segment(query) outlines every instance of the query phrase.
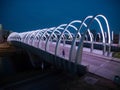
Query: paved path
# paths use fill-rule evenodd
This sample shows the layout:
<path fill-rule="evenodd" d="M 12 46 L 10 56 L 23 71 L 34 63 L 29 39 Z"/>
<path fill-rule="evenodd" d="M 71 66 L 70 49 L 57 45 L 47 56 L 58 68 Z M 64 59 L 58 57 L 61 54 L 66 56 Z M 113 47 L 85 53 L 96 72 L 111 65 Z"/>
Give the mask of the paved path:
<path fill-rule="evenodd" d="M 100 57 L 99 55 L 99 57 L 95 55 L 92 55 L 89 53 L 84 52 L 82 58 L 82 63 L 80 64 L 87 66 L 88 66 L 88 68 L 89 72 L 93 73 L 108 79 L 113 80 L 115 75 L 116 75 L 120 76 L 120 62 L 117 62 L 111 59 L 102 57 L 103 56 Z"/>

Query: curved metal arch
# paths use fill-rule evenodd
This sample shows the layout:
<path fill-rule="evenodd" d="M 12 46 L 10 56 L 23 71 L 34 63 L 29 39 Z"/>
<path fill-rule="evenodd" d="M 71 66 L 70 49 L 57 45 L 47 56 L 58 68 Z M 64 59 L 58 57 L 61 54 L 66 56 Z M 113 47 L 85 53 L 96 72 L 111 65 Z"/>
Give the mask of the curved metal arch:
<path fill-rule="evenodd" d="M 36 31 L 29 31 L 31 32 L 27 32 L 26 36 L 24 37 L 24 41 L 23 42 L 28 44 L 29 37 Z M 27 41 L 25 40 L 28 39 Z"/>
<path fill-rule="evenodd" d="M 57 41 L 55 49 L 55 57 L 57 55 L 58 51 L 58 47 L 61 40 L 62 35 L 63 37 L 64 32 L 67 32 L 65 31 L 69 32 L 67 29 L 70 27 L 75 28 L 73 29 L 77 30 L 77 28 L 71 24 L 76 23 L 80 23 L 82 21 L 78 20 L 73 20 L 75 21 L 70 22 L 65 28 L 63 32 L 61 34 L 58 41 Z M 82 36 L 81 35 L 80 32 L 78 35 Z M 73 37 L 71 33 L 70 32 L 71 36 L 72 37 Z"/>
<path fill-rule="evenodd" d="M 33 31 L 29 31 L 31 32 L 27 32 L 27 34 L 24 38 L 23 42 L 26 43 L 26 39 L 28 39 L 30 34 L 32 34 Z"/>
<path fill-rule="evenodd" d="M 79 20 L 75 20 L 69 23 L 61 34 L 60 36 L 60 39 L 58 41 L 56 46 L 56 49 L 55 49 L 55 57 L 57 55 L 57 52 L 58 52 L 58 46 L 60 41 L 61 41 L 61 38 L 66 30 L 67 30 L 67 28 L 71 27 L 71 24 L 73 28 L 73 25 L 72 25 L 73 23 L 80 23 L 81 24 L 82 21 Z M 88 32 L 90 36 L 92 41 L 92 38 L 90 33 L 90 30 L 88 29 Z M 83 24 L 86 27 L 88 26 L 85 24 L 85 22 L 83 22 Z M 78 36 L 80 34 L 81 37 L 81 35 L 80 32 L 77 33 Z M 77 31 L 78 29 L 74 28 Z M 75 26 L 74 26 L 75 27 Z M 70 54 L 69 54 L 70 55 Z"/>
<path fill-rule="evenodd" d="M 39 35 L 39 38 L 37 46 L 38 46 L 40 39 L 43 34 L 47 29 L 48 31 L 48 28 L 44 29 L 43 29 L 39 31 L 38 32 L 35 36 L 34 38 L 35 38 L 32 43 L 32 46 L 36 45 L 35 44 L 35 40 Z"/>
<path fill-rule="evenodd" d="M 92 19 L 92 22 L 93 20 L 96 20 L 98 23 L 100 27 L 102 33 L 102 36 L 103 36 L 103 43 L 105 43 L 105 37 L 104 36 L 102 25 L 101 22 L 99 21 L 99 19 L 97 19 L 97 16 L 99 16 L 99 15 L 96 15 L 94 18 L 93 16 L 88 16 L 82 21 L 82 23 L 79 29 L 79 31 L 77 32 L 78 33 L 81 29 L 85 21 L 89 19 Z M 71 57 L 72 57 L 71 55 L 72 55 L 73 52 L 73 49 L 75 44 L 75 40 L 76 38 L 74 39 L 73 42 L 72 46 L 71 46 L 70 55 L 69 55 L 69 59 L 71 61 Z M 105 49 L 102 51 L 105 52 Z M 104 48 L 105 48 L 105 45 L 104 45 Z M 89 28 L 87 29 L 88 30 Z M 88 27 L 88 26 L 87 27 Z M 77 35 L 77 34 L 76 34 Z M 76 36 L 75 36 L 76 37 Z"/>
<path fill-rule="evenodd" d="M 42 29 L 37 32 L 34 38 L 35 39 L 39 34 L 40 36 L 49 28 L 44 28 L 46 29 Z M 33 43 L 34 45 L 34 42 Z"/>
<path fill-rule="evenodd" d="M 76 59 L 74 58 L 73 57 L 73 53 L 74 49 L 77 36 L 77 35 L 80 31 L 82 27 L 86 20 L 93 18 L 93 16 L 87 16 L 81 23 L 81 24 L 76 34 L 75 33 L 75 37 L 72 42 L 72 43 L 69 54 L 69 61 L 71 61 L 72 59 Z M 77 54 L 77 53 L 76 52 L 76 54 Z M 81 54 L 81 56 L 82 56 L 82 55 Z"/>
<path fill-rule="evenodd" d="M 66 26 L 65 30 L 66 28 L 66 30 L 70 27 L 71 27 L 75 29 L 77 31 L 78 30 L 75 26 L 71 25 L 75 23 L 80 23 L 81 25 L 81 21 L 79 20 L 75 20 L 71 22 Z M 81 34 L 79 33 L 78 34 L 81 38 Z"/>
<path fill-rule="evenodd" d="M 93 19 L 90 21 L 95 20 L 98 22 L 98 23 L 100 27 L 101 31 L 102 32 L 103 32 L 103 28 L 101 23 L 98 18 L 98 17 L 102 17 L 105 21 L 107 27 L 108 37 L 109 40 L 108 41 L 109 45 L 111 42 L 110 31 L 108 22 L 106 18 L 107 17 L 105 17 L 102 15 L 96 15 L 94 18 L 92 15 L 91 19 Z M 27 37 L 29 38 L 29 34 L 31 37 L 31 33 L 26 33 L 28 34 L 24 37 L 28 38 Z M 102 34 L 103 38 L 103 43 L 105 43 L 104 38 L 104 34 Z M 83 22 L 83 26 L 84 24 L 86 22 Z M 68 30 L 66 29 L 65 27 L 66 31 Z M 44 31 L 43 35 L 45 33 Z M 77 35 L 79 32 L 76 34 Z M 90 24 L 89 23 L 89 25 L 90 25 Z M 69 27 L 69 26 L 68 25 L 68 27 Z M 87 27 L 88 27 L 88 26 L 87 25 Z M 82 28 L 82 27 L 81 26 L 81 28 Z M 87 30 L 88 32 L 88 29 Z M 64 33 L 63 34 L 64 36 Z M 51 35 L 51 34 L 50 33 L 50 35 Z M 44 35 L 43 36 L 44 38 Z M 61 37 L 62 37 L 62 36 L 61 35 Z M 60 39 L 61 39 L 61 38 L 60 37 Z M 76 39 L 76 38 L 75 37 L 75 39 Z M 71 48 L 72 48 L 72 47 L 71 46 Z M 70 54 L 69 55 L 70 57 Z"/>
<path fill-rule="evenodd" d="M 111 44 L 111 40 L 110 29 L 109 24 L 107 19 L 104 15 L 98 14 L 100 15 L 96 15 L 96 18 L 101 17 L 103 18 L 106 24 L 108 37 L 108 43 Z"/>
<path fill-rule="evenodd" d="M 29 33 L 24 33 L 24 37 L 23 35 L 21 42 L 23 42 L 23 44 L 26 37 L 28 34 Z"/>
<path fill-rule="evenodd" d="M 23 39 L 23 37 L 27 34 L 25 33 L 21 33 L 19 34 L 22 39 Z M 21 40 L 21 42 L 22 42 L 22 41 Z"/>
<path fill-rule="evenodd" d="M 12 36 L 14 42 L 15 41 L 20 41 L 20 37 L 21 38 L 19 34 L 20 33 L 14 33 L 13 38 Z"/>
<path fill-rule="evenodd" d="M 27 44 L 29 44 L 32 45 L 28 42 L 33 41 L 35 35 L 38 31 L 38 30 L 33 32 L 29 35 Z M 31 37 L 33 37 L 32 39 L 31 41 Z"/>
<path fill-rule="evenodd" d="M 43 36 L 41 38 L 42 41 L 43 37 L 45 37 L 45 42 L 46 40 L 50 35 L 53 30 L 51 29 L 50 29 L 46 32 L 44 32 Z M 53 35 L 56 37 L 57 37 L 55 34 Z"/>
<path fill-rule="evenodd" d="M 32 44 L 30 45 L 34 46 L 35 39 L 37 38 L 39 34 L 43 32 L 44 30 L 48 30 L 46 29 L 41 29 L 35 34 L 34 39 L 33 41 L 32 39 Z"/>
<path fill-rule="evenodd" d="M 61 25 L 60 25 L 52 31 L 51 35 L 50 36 L 47 40 L 46 42 L 45 51 L 47 51 L 48 45 L 48 43 L 55 31 L 56 31 L 61 34 L 61 32 L 57 29 L 62 29 L 60 30 L 65 29 L 61 27 L 68 25 L 67 24 L 63 24 Z"/>
<path fill-rule="evenodd" d="M 18 34 L 16 37 L 16 40 L 19 41 L 21 41 L 21 37 L 19 33 Z"/>
<path fill-rule="evenodd" d="M 55 57 L 57 55 L 58 52 L 58 47 L 62 37 L 64 35 L 65 32 L 68 32 L 69 35 L 70 35 L 70 37 L 74 38 L 73 37 L 69 30 L 68 31 L 66 27 L 68 26 L 68 27 L 72 27 L 72 28 L 76 29 L 76 27 L 72 25 L 69 25 L 69 23 L 62 32 L 59 38 L 59 40 L 56 42 L 56 47 L 55 47 Z M 68 25 L 69 25 L 69 26 Z"/>
<path fill-rule="evenodd" d="M 95 19 L 98 23 L 100 27 L 102 35 L 103 41 L 103 43 L 107 43 L 105 41 L 105 37 L 103 28 L 101 22 L 99 20 L 99 18 L 98 20 L 95 16 L 93 20 Z"/>
<path fill-rule="evenodd" d="M 72 24 L 74 24 L 74 23 L 80 23 L 81 24 L 82 21 L 79 20 L 75 20 L 69 23 L 68 26 L 66 27 L 66 29 L 69 28 L 69 26 L 73 27 L 77 31 L 78 29 L 74 26 Z M 92 38 L 90 33 L 91 33 L 90 30 L 88 29 L 88 33 L 90 37 L 90 39 L 92 43 Z M 87 27 L 87 24 L 85 22 L 83 23 L 84 26 Z M 78 34 L 81 37 L 80 31 Z M 72 25 L 72 26 L 71 25 Z"/>
<path fill-rule="evenodd" d="M 49 28 L 46 30 L 44 32 L 41 36 L 38 44 L 38 49 L 40 47 L 41 39 L 48 31 L 53 30 L 57 27 L 51 27 L 53 28 Z"/>
<path fill-rule="evenodd" d="M 19 33 L 16 32 L 13 32 L 8 36 L 7 41 L 12 41 L 14 36 Z"/>
<path fill-rule="evenodd" d="M 73 21 L 67 26 L 70 27 L 68 26 L 74 23 L 80 23 L 80 25 L 82 21 L 79 20 L 75 20 Z M 88 28 L 88 33 L 90 37 L 90 41 L 92 42 L 93 41 L 90 30 Z M 84 21 L 83 25 L 86 27 L 87 27 L 87 25 Z M 79 33 L 77 34 L 81 37 L 80 31 Z M 78 30 L 77 28 L 76 31 Z"/>
<path fill-rule="evenodd" d="M 29 33 L 28 34 L 25 39 L 25 43 L 28 44 L 28 41 L 31 35 L 32 33 L 33 35 L 33 31 Z"/>
<path fill-rule="evenodd" d="M 47 34 L 49 37 L 47 39 L 49 38 L 51 34 L 54 30 L 50 30 L 50 32 L 49 30 L 50 34 L 47 33 Z M 56 39 L 57 37 L 57 36 L 54 32 L 53 34 L 55 37 Z"/>
<path fill-rule="evenodd" d="M 87 27 L 87 28 L 84 32 L 83 38 L 81 40 L 81 44 L 79 44 L 76 57 L 75 60 L 76 65 L 77 63 L 79 58 L 80 62 L 82 59 L 81 60 L 82 56 L 82 45 L 85 34 L 86 33 L 88 28 L 89 28 L 91 24 L 97 16 L 100 16 L 98 15 L 97 15 L 93 17 L 92 18 L 88 26 Z M 89 17 L 89 16 L 85 18 L 83 22 L 87 20 L 86 19 L 90 18 Z M 109 34 L 111 33 L 109 32 L 108 32 Z"/>

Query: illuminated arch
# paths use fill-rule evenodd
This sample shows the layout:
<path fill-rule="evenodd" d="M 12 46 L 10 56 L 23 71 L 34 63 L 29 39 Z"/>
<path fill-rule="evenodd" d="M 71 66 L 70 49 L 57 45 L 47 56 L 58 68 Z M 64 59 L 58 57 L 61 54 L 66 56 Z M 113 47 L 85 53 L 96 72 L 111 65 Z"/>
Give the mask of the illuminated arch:
<path fill-rule="evenodd" d="M 18 38 L 16 37 L 20 37 L 19 34 L 20 33 L 14 32 L 12 33 L 8 36 L 7 41 L 13 41 L 11 40 L 16 41 L 17 41 Z"/>
<path fill-rule="evenodd" d="M 103 15 L 100 14 L 95 16 L 97 18 L 98 17 L 102 17 L 104 20 L 106 24 L 108 37 L 108 43 L 111 44 L 111 39 L 110 35 L 111 37 L 110 33 L 110 29 L 107 18 Z"/>
<path fill-rule="evenodd" d="M 58 48 L 60 44 L 60 43 L 62 36 L 63 38 L 64 32 L 69 32 L 67 33 L 71 36 L 69 37 L 72 37 L 72 35 L 69 30 L 66 29 L 66 26 L 65 28 L 61 33 L 59 39 L 56 43 L 55 52 L 55 56 L 56 56 L 58 52 Z M 72 25 L 69 25 L 69 26 L 75 29 L 77 28 Z M 67 26 L 68 26 L 68 25 L 67 25 Z"/>
<path fill-rule="evenodd" d="M 46 42 L 46 46 L 45 50 L 47 51 L 48 47 L 48 43 L 55 31 L 56 32 L 57 31 L 60 35 L 61 33 L 58 29 L 64 30 L 62 29 L 65 29 L 61 27 L 63 27 L 67 25 L 68 24 L 63 24 L 59 26 L 53 30 L 50 36 L 47 40 Z"/>
<path fill-rule="evenodd" d="M 37 31 L 32 32 L 29 36 L 27 44 L 32 45 L 32 41 L 34 40 L 34 37 L 39 30 L 35 30 Z"/>
<path fill-rule="evenodd" d="M 29 31 L 31 32 L 27 32 L 26 36 L 24 38 L 23 42 L 27 44 L 28 41 L 26 41 L 29 37 L 34 31 Z"/>
<path fill-rule="evenodd" d="M 85 36 L 85 34 L 87 31 L 87 30 L 90 26 L 94 20 L 94 19 L 98 21 L 96 18 L 99 16 L 103 16 L 105 20 L 105 21 L 107 24 L 106 23 L 107 27 L 108 28 L 109 24 L 108 26 L 108 22 L 106 18 L 102 15 L 96 15 L 95 17 L 91 16 L 86 17 L 83 21 L 84 23 L 88 18 L 92 18 L 90 22 L 87 27 L 87 28 L 84 32 L 84 36 L 82 38 L 80 42 L 81 44 L 80 43 L 77 50 L 77 54 L 75 58 L 75 61 L 76 65 L 79 59 L 81 63 L 82 58 L 81 60 L 82 56 L 82 46 L 83 40 Z M 110 35 L 110 29 L 108 29 L 108 38 L 110 39 L 108 41 L 109 45 L 111 42 L 110 38 L 111 40 Z M 100 22 L 98 23 L 100 24 Z M 82 25 L 81 26 L 82 28 Z M 102 25 L 100 25 L 100 26 L 101 26 Z"/>
<path fill-rule="evenodd" d="M 56 46 L 55 53 L 55 57 L 57 55 L 58 51 L 59 44 L 61 40 L 62 35 L 63 37 L 64 32 L 69 31 L 67 30 L 70 26 L 71 27 L 76 31 L 78 30 L 75 26 L 71 25 L 75 23 L 80 23 L 81 25 L 81 21 L 79 20 L 75 20 L 71 22 L 66 26 L 66 27 L 62 33 L 61 32 L 60 38 L 57 43 Z M 92 41 L 92 36 L 91 38 L 90 30 L 88 28 L 88 32 L 90 36 L 90 40 Z M 81 35 L 79 31 L 77 34 L 78 35 L 81 37 Z M 86 27 L 88 26 L 84 23 L 82 24 Z M 72 36 L 72 35 L 71 34 L 71 36 Z"/>
<path fill-rule="evenodd" d="M 32 45 L 33 47 L 36 43 L 37 41 L 37 45 L 35 46 L 39 46 L 38 45 L 39 40 L 37 38 L 39 37 L 40 40 L 41 35 L 48 29 L 46 28 L 44 29 L 42 29 L 37 32 L 35 36 L 33 42 L 32 40 Z"/>
<path fill-rule="evenodd" d="M 42 39 L 45 35 L 46 33 L 47 35 L 47 31 L 48 32 L 55 29 L 55 27 L 51 27 L 53 28 L 50 28 L 44 31 L 40 38 L 38 46 L 39 49 L 41 47 L 41 43 Z"/>
<path fill-rule="evenodd" d="M 45 30 L 41 31 L 40 30 L 36 31 L 24 32 L 26 34 L 21 34 L 21 32 L 18 36 L 16 33 L 16 36 L 11 34 L 13 36 L 8 37 L 8 41 L 11 40 L 16 41 L 14 40 L 18 41 L 17 40 L 19 41 L 19 38 L 23 38 L 20 41 L 24 43 L 25 43 L 29 44 L 30 37 L 34 36 L 33 37 L 34 39 L 38 37 L 40 37 L 38 41 L 37 39 L 38 43 L 38 48 L 40 47 L 42 39 L 43 37 L 47 38 L 45 40 L 45 49 L 47 52 L 47 49 L 49 41 L 54 34 L 55 38 L 53 39 L 57 39 L 57 34 L 59 33 L 54 33 L 57 32 L 59 32 L 59 30 L 60 29 L 60 30 L 62 29 L 62 30 L 61 34 L 60 32 L 59 35 L 60 33 L 60 37 L 58 38 L 60 38 L 56 43 L 55 52 L 55 56 L 56 56 L 58 52 L 58 48 L 60 44 L 60 40 L 61 41 L 63 36 L 67 36 L 66 33 L 67 32 L 70 37 L 72 37 L 72 43 L 69 54 L 69 60 L 71 61 L 73 59 L 77 60 L 80 48 L 81 45 L 79 45 L 75 58 L 73 58 L 73 52 L 75 47 L 76 39 L 78 39 L 77 37 L 79 34 L 79 37 L 84 37 L 86 36 L 81 36 L 80 30 L 82 30 L 83 25 L 86 29 L 87 27 L 87 30 L 83 32 L 88 32 L 88 33 L 90 37 L 90 40 L 92 43 L 93 39 L 93 38 L 89 29 L 89 28 L 93 21 L 96 21 L 99 25 L 101 33 L 102 38 L 102 42 L 104 47 L 103 51 L 105 52 L 106 47 L 105 46 L 107 45 L 105 45 L 107 42 L 105 39 L 105 36 L 102 24 L 100 20 L 100 18 L 104 20 L 107 30 L 108 41 L 109 48 L 111 43 L 110 30 L 109 25 L 107 20 L 105 16 L 101 15 L 95 15 L 97 16 L 92 17 L 94 16 L 89 16 L 84 19 L 83 21 L 77 20 L 70 22 L 67 26 L 66 24 L 65 28 L 57 29 L 55 27 L 53 28 L 49 28 Z M 67 29 L 71 28 L 74 29 L 76 33 L 73 35 L 72 34 L 70 30 Z M 80 27 L 78 28 L 74 25 L 72 25 L 76 23 L 80 23 Z M 35 40 L 32 40 L 32 44 L 30 45 L 33 45 L 34 47 Z M 86 21 L 89 20 L 90 18 L 90 23 L 86 24 Z M 49 36 L 48 38 L 46 35 L 46 34 Z M 76 60 L 75 62 L 77 62 Z M 48 33 L 49 32 L 51 33 Z M 74 39 L 73 37 L 74 36 Z M 110 49 L 109 50 L 110 52 Z"/>
<path fill-rule="evenodd" d="M 108 22 L 106 18 L 102 15 L 96 15 L 95 17 L 91 16 L 88 16 L 83 20 L 81 25 L 75 37 L 76 37 L 73 41 L 73 43 L 71 47 L 69 58 L 70 62 L 71 61 L 73 53 L 73 50 L 75 45 L 75 41 L 77 37 L 78 32 L 80 31 L 82 27 L 86 20 L 91 19 L 92 19 L 90 24 L 91 26 L 91 24 L 95 19 L 97 21 L 100 27 L 101 33 L 102 33 L 103 41 L 103 47 L 104 45 L 103 53 L 104 55 L 105 50 L 106 46 L 105 48 L 105 42 L 106 44 L 105 39 L 103 28 L 101 23 L 97 17 L 103 17 L 106 23 L 108 32 L 109 34 L 108 35 L 110 38 L 110 32 Z M 109 37 L 109 41 L 112 41 L 110 39 Z"/>

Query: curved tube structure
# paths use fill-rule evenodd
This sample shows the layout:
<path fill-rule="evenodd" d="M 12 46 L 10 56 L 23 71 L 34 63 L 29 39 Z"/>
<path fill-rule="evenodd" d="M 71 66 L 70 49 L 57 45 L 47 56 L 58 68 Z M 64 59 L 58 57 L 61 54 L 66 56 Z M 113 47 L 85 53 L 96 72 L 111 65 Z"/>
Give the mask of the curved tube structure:
<path fill-rule="evenodd" d="M 88 37 L 86 33 L 88 32 L 88 34 L 90 38 L 91 45 L 93 44 L 94 38 L 90 31 L 90 26 L 92 25 L 93 21 L 96 21 L 98 23 L 100 30 L 100 32 L 96 35 L 99 35 L 99 38 L 102 39 L 103 49 L 103 53 L 107 52 L 106 51 L 106 42 L 109 47 L 108 54 L 110 53 L 111 38 L 111 34 L 108 22 L 105 16 L 100 14 L 101 15 L 92 16 L 88 16 L 84 19 L 82 21 L 78 20 L 75 20 L 67 24 L 62 24 L 57 27 L 48 28 L 31 31 L 19 33 L 14 32 L 10 34 L 7 40 L 8 41 L 15 41 L 24 43 L 45 51 L 47 52 L 45 53 L 50 53 L 55 55 L 55 57 L 57 56 L 61 57 L 60 55 L 61 53 L 65 56 L 61 58 L 63 58 L 68 59 L 71 63 L 71 61 L 76 63 L 77 65 L 78 61 L 81 62 L 83 45 L 83 40 L 86 38 L 88 41 Z M 106 29 L 103 29 L 102 21 L 106 22 L 105 23 L 107 31 L 103 31 Z M 106 35 L 108 40 L 105 39 L 105 32 L 108 34 Z M 76 47 L 76 42 L 79 42 L 79 45 L 77 46 Z M 75 26 L 75 24 L 79 24 L 79 28 L 78 26 Z M 63 54 L 67 54 L 66 53 L 66 52 L 68 53 L 67 56 Z M 69 42 L 71 44 L 69 44 L 65 42 Z M 93 47 L 93 45 L 91 48 L 92 51 Z M 102 19 L 104 20 L 101 21 L 101 19 Z M 65 45 L 66 43 L 66 47 Z M 85 30 L 82 30 L 83 29 Z M 55 50 L 52 50 L 53 49 Z M 64 50 L 64 53 L 63 52 Z"/>

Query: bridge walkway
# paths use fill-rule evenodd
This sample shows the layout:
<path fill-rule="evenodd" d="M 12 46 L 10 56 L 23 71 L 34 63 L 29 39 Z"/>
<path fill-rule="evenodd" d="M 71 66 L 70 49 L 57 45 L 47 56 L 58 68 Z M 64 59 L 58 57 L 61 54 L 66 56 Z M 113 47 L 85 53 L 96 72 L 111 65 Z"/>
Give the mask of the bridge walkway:
<path fill-rule="evenodd" d="M 98 50 L 97 51 L 96 49 L 94 53 L 90 53 L 88 48 L 83 48 L 83 52 L 84 50 L 82 57 L 82 61 L 79 61 L 78 64 L 78 68 L 80 69 L 77 69 L 77 73 L 85 73 L 86 69 L 84 68 L 87 67 L 89 72 L 93 73 L 108 79 L 113 80 L 116 75 L 120 76 L 120 60 L 115 61 L 114 58 L 110 57 L 107 57 L 102 55 L 102 51 Z M 60 44 L 58 56 L 55 57 L 54 55 L 55 49 L 55 44 L 54 42 L 50 43 L 49 49 L 46 53 L 44 50 L 45 50 L 45 42 L 42 42 L 42 46 L 39 48 L 43 49 L 41 50 L 38 48 L 33 47 L 33 46 L 24 44 L 23 43 L 18 43 L 21 44 L 21 45 L 18 45 L 15 41 L 15 45 L 16 43 L 17 45 L 18 46 L 27 47 L 26 51 L 27 50 L 28 50 L 32 52 L 33 52 L 34 48 L 35 50 L 34 54 L 35 53 L 39 55 L 37 56 L 44 56 L 42 57 L 46 59 L 44 60 L 48 60 L 46 61 L 56 65 L 58 67 L 62 67 L 67 70 L 71 70 L 69 71 L 73 72 L 75 68 L 74 61 L 69 62 L 68 58 L 70 49 L 70 45 L 67 44 L 63 46 L 63 44 Z M 65 55 L 63 56 L 62 52 L 63 48 L 65 52 Z M 82 64 L 82 69 L 81 67 Z M 22 46 L 22 45 L 23 44 L 24 45 Z M 80 64 L 80 68 L 79 66 Z M 77 50 L 77 47 L 76 48 Z M 95 53 L 96 52 L 96 55 Z"/>

